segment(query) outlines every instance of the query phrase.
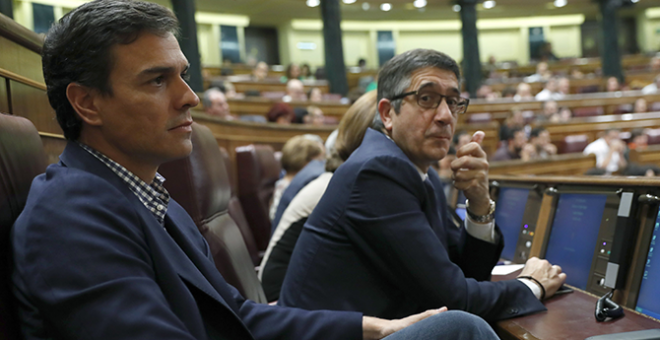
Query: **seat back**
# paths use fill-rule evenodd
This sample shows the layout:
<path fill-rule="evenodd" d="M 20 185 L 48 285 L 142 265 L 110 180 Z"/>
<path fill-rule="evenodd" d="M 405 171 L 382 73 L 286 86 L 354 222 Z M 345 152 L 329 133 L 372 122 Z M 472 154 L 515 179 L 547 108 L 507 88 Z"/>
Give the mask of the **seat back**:
<path fill-rule="evenodd" d="M 645 132 L 648 137 L 648 145 L 651 145 L 660 144 L 660 129 L 650 129 Z"/>
<path fill-rule="evenodd" d="M 256 244 L 243 210 L 241 203 L 237 196 L 237 187 L 235 171 L 227 150 L 221 147 L 220 151 L 230 179 L 231 187 L 231 195 L 228 207 L 229 214 L 236 223 L 240 230 L 249 253 L 255 266 L 259 265 L 261 261 L 261 257 L 257 249 Z"/>
<path fill-rule="evenodd" d="M 0 339 L 15 340 L 19 339 L 18 322 L 11 290 L 11 259 L 9 234 L 13 223 L 24 208 L 29 190 L 34 177 L 45 171 L 47 164 L 42 142 L 36 129 L 30 121 L 22 117 L 0 114 Z"/>
<path fill-rule="evenodd" d="M 582 152 L 586 147 L 589 143 L 588 136 L 586 135 L 569 135 L 564 138 L 563 144 L 560 149 L 562 151 L 559 153 L 567 153 Z"/>
<path fill-rule="evenodd" d="M 492 121 L 492 114 L 490 113 L 473 113 L 475 114 L 470 114 L 468 118 L 468 123 L 488 123 Z"/>
<path fill-rule="evenodd" d="M 172 198 L 176 200 L 189 214 L 208 243 L 217 269 L 228 283 L 237 288 L 243 296 L 254 301 L 262 303 L 266 302 L 263 290 L 254 270 L 254 265 L 238 227 L 228 213 L 228 208 L 231 196 L 229 177 L 219 148 L 210 130 L 205 126 L 194 124 L 192 137 L 193 151 L 188 157 L 161 165 L 159 171 L 167 180 L 165 186 Z"/>
<path fill-rule="evenodd" d="M 256 242 L 258 250 L 263 251 L 267 248 L 271 233 L 271 222 L 268 215 L 270 203 L 273 195 L 275 182 L 280 178 L 281 164 L 275 159 L 273 148 L 267 145 L 250 145 L 236 148 L 236 155 L 238 175 L 238 197 L 245 211 L 245 215 L 249 224 Z"/>

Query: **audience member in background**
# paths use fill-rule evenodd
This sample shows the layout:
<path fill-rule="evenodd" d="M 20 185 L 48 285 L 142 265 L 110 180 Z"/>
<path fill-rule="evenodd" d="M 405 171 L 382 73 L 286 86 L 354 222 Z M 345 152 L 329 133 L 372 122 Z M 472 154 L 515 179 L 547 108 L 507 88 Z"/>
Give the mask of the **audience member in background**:
<path fill-rule="evenodd" d="M 529 143 L 524 146 L 520 153 L 521 159 L 524 161 L 536 160 L 541 159 L 545 159 L 552 155 L 557 155 L 557 147 L 550 142 L 550 133 L 543 127 L 538 127 L 533 129 L 530 135 Z"/>
<path fill-rule="evenodd" d="M 280 221 L 273 234 L 261 264 L 258 275 L 269 303 L 278 300 L 281 286 L 296 242 L 304 224 L 325 191 L 334 172 L 350 155 L 360 144 L 367 128 L 370 126 L 377 111 L 376 104 L 376 92 L 372 91 L 364 95 L 353 104 L 343 116 L 338 127 L 338 135 L 335 146 L 332 152 L 328 151 L 329 156 L 325 168 L 325 172 L 305 186 L 293 199 L 284 212 Z"/>
<path fill-rule="evenodd" d="M 212 88 L 204 92 L 202 100 L 204 108 L 205 113 L 211 116 L 220 118 L 226 120 L 233 120 L 238 118 L 230 114 L 230 108 L 227 102 L 227 98 L 223 92 L 215 88 Z"/>
<path fill-rule="evenodd" d="M 266 79 L 268 75 L 268 71 L 269 69 L 268 65 L 264 62 L 263 61 L 257 63 L 253 70 L 252 77 L 253 81 L 262 81 Z"/>
<path fill-rule="evenodd" d="M 313 80 L 314 78 L 313 74 L 312 73 L 310 65 L 306 63 L 305 63 L 301 65 L 300 72 L 300 76 L 302 80 Z"/>
<path fill-rule="evenodd" d="M 506 141 L 510 133 L 513 129 L 522 129 L 524 126 L 524 117 L 522 111 L 518 109 L 515 109 L 510 112 L 508 116 L 501 126 L 499 133 L 499 139 L 502 141 Z"/>
<path fill-rule="evenodd" d="M 563 107 L 559 109 L 558 120 L 556 121 L 554 121 L 550 120 L 553 122 L 568 122 L 572 119 L 573 115 L 571 110 L 567 107 Z"/>
<path fill-rule="evenodd" d="M 549 100 L 542 103 L 542 113 L 539 115 L 537 115 L 535 121 L 540 123 L 558 121 L 559 119 L 558 115 L 559 109 L 557 103 L 553 100 Z"/>
<path fill-rule="evenodd" d="M 293 137 L 286 142 L 282 149 L 281 165 L 283 170 L 285 171 L 285 175 L 275 183 L 275 187 L 271 204 L 269 210 L 269 216 L 271 220 L 275 217 L 276 210 L 283 192 L 288 186 L 297 173 L 301 170 L 311 161 L 315 159 L 321 159 L 325 156 L 324 147 L 316 140 L 311 139 L 303 135 L 299 135 Z"/>
<path fill-rule="evenodd" d="M 296 101 L 307 101 L 307 97 L 304 91 L 304 86 L 301 80 L 296 79 L 292 79 L 287 82 L 286 89 L 286 95 L 281 100 L 285 102 Z"/>
<path fill-rule="evenodd" d="M 503 98 L 507 98 L 514 99 L 515 96 L 517 92 L 515 91 L 517 90 L 510 86 L 506 86 L 508 87 L 504 88 L 501 94 L 502 99 Z"/>
<path fill-rule="evenodd" d="M 660 88 L 660 74 L 654 78 L 654 82 L 653 83 L 646 86 L 642 89 L 642 93 L 645 94 L 650 94 L 658 92 Z"/>
<path fill-rule="evenodd" d="M 634 104 L 634 108 L 633 113 L 643 113 L 648 112 L 648 107 L 646 99 L 642 98 L 640 98 L 636 100 Z"/>
<path fill-rule="evenodd" d="M 531 86 L 527 83 L 522 82 L 524 83 L 519 83 L 517 87 L 516 93 L 513 98 L 516 101 L 522 101 L 533 100 L 535 99 L 531 91 Z"/>
<path fill-rule="evenodd" d="M 294 110 L 288 104 L 284 103 L 275 103 L 271 108 L 267 114 L 267 118 L 268 122 L 271 122 L 284 125 L 288 125 L 291 124 L 295 117 Z"/>
<path fill-rule="evenodd" d="M 491 55 L 490 55 L 487 63 L 483 65 L 482 70 L 483 73 L 485 78 L 491 78 L 495 76 L 498 70 L 498 66 L 497 65 L 495 56 Z"/>
<path fill-rule="evenodd" d="M 576 67 L 572 67 L 569 72 L 570 77 L 574 79 L 580 79 L 584 78 L 584 74 L 580 71 L 580 69 Z"/>
<path fill-rule="evenodd" d="M 623 154 L 626 147 L 625 143 L 619 138 L 619 129 L 608 129 L 602 137 L 591 143 L 587 146 L 583 152 L 585 154 L 595 154 L 597 163 L 597 168 L 604 170 L 606 174 L 611 174 L 621 169 L 625 168 L 627 163 Z"/>
<path fill-rule="evenodd" d="M 284 83 L 285 82 L 296 79 L 297 80 L 301 80 L 301 72 L 300 67 L 299 65 L 295 63 L 290 63 L 292 64 L 289 64 L 284 75 L 280 77 L 280 81 Z"/>
<path fill-rule="evenodd" d="M 556 61 L 560 59 L 554 54 L 551 42 L 544 42 L 540 48 L 539 55 L 540 53 L 540 59 L 544 61 Z"/>
<path fill-rule="evenodd" d="M 564 99 L 565 96 L 570 94 L 570 79 L 567 77 L 560 77 L 557 84 L 556 100 Z"/>
<path fill-rule="evenodd" d="M 627 145 L 629 150 L 641 150 L 645 149 L 648 145 L 648 136 L 642 128 L 636 128 L 631 131 L 631 137 Z"/>
<path fill-rule="evenodd" d="M 525 78 L 525 82 L 538 82 L 545 81 L 551 78 L 553 74 L 549 71 L 547 62 L 542 61 L 542 62 L 537 63 L 536 69 L 536 73 L 532 75 Z"/>
<path fill-rule="evenodd" d="M 552 78 L 548 79 L 545 85 L 543 90 L 537 94 L 536 93 L 535 99 L 540 101 L 555 100 L 560 99 L 561 95 L 557 93 L 558 87 L 558 82 L 557 78 Z"/>
<path fill-rule="evenodd" d="M 309 101 L 315 103 L 324 101 L 323 100 L 323 94 L 321 90 L 317 87 L 314 87 L 309 91 L 308 96 Z"/>
<path fill-rule="evenodd" d="M 477 89 L 476 96 L 477 99 L 481 99 L 488 100 L 490 97 L 492 100 L 492 93 L 493 93 L 492 89 L 489 85 L 483 84 Z"/>
<path fill-rule="evenodd" d="M 609 92 L 614 92 L 619 91 L 621 90 L 620 85 L 618 78 L 614 77 L 610 77 L 607 79 L 606 86 L 606 91 Z"/>
<path fill-rule="evenodd" d="M 500 161 L 518 159 L 522 158 L 520 154 L 522 149 L 527 142 L 527 138 L 524 130 L 520 128 L 513 128 L 507 137 L 507 142 L 505 143 L 498 149 L 490 160 L 494 162 L 496 161 Z"/>
<path fill-rule="evenodd" d="M 366 68 L 366 59 L 362 58 L 361 57 L 358 61 L 358 62 L 357 66 L 363 70 L 367 69 Z"/>
<path fill-rule="evenodd" d="M 324 120 L 325 118 L 322 111 L 319 107 L 315 106 L 308 106 L 307 109 L 308 114 L 303 117 L 303 123 L 316 126 L 320 126 L 324 125 Z"/>

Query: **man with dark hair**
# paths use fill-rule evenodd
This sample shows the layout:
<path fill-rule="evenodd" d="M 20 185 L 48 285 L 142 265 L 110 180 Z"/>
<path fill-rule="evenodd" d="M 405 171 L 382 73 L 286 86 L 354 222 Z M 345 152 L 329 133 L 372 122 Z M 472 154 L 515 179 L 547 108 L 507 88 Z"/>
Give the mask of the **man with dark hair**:
<path fill-rule="evenodd" d="M 451 166 L 455 187 L 465 193 L 468 216 L 463 227 L 457 229 L 451 220 L 439 177 L 429 166 L 446 156 L 459 115 L 467 110 L 468 100 L 460 97 L 459 68 L 453 59 L 435 50 L 415 49 L 394 57 L 383 66 L 378 77 L 378 109 L 386 134 L 368 130 L 361 145 L 335 173 L 326 191 L 304 226 L 293 253 L 278 304 L 313 309 L 351 310 L 388 318 L 439 306 L 471 312 L 491 322 L 544 310 L 541 300 L 552 295 L 566 279 L 560 268 L 537 258 L 529 259 L 520 279 L 500 282 L 489 282 L 491 270 L 498 260 L 503 246 L 501 233 L 494 223 L 494 204 L 489 195 L 486 155 L 478 143 L 484 139 L 484 132 L 477 132 L 469 143 L 460 148 Z"/>
<path fill-rule="evenodd" d="M 469 315 L 437 309 L 399 320 L 383 320 L 352 312 L 308 311 L 264 305 L 245 300 L 235 289 L 227 284 L 215 267 L 209 246 L 183 208 L 169 197 L 157 169 L 162 163 L 187 156 L 192 150 L 190 109 L 200 101 L 185 81 L 188 64 L 176 40 L 177 21 L 170 11 L 153 3 L 124 0 L 97 0 L 83 5 L 63 17 L 48 34 L 43 47 L 43 66 L 48 95 L 68 142 L 58 164 L 52 165 L 33 181 L 26 206 L 12 229 L 13 280 L 24 339 L 375 339 L 382 338 L 420 320 L 426 319 L 387 338 L 406 339 L 418 333 L 452 336 L 461 331 L 460 324 L 476 329 L 466 337 L 478 338 L 485 322 Z"/>
<path fill-rule="evenodd" d="M 525 144 L 519 154 L 521 159 L 524 161 L 536 160 L 541 159 L 546 159 L 551 156 L 557 154 L 557 147 L 551 143 L 551 139 L 549 131 L 544 127 L 540 126 L 533 129 L 530 134 L 529 143 Z"/>
<path fill-rule="evenodd" d="M 509 131 L 506 141 L 495 153 L 491 158 L 491 161 L 501 161 L 519 159 L 521 158 L 521 152 L 523 148 L 527 142 L 527 138 L 525 132 L 522 128 L 516 127 Z"/>

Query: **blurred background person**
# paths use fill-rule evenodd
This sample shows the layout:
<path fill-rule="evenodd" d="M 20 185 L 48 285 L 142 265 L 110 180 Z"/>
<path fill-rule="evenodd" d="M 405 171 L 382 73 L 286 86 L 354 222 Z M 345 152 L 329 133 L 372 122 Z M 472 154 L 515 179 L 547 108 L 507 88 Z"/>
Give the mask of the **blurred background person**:
<path fill-rule="evenodd" d="M 491 159 L 492 162 L 498 161 L 511 160 L 516 159 L 520 159 L 521 157 L 520 153 L 527 142 L 527 138 L 523 129 L 519 128 L 513 128 L 507 138 L 507 142 L 502 145 L 495 153 Z"/>
<path fill-rule="evenodd" d="M 536 73 L 532 75 L 525 78 L 525 82 L 539 82 L 547 80 L 551 78 L 553 74 L 549 71 L 547 62 L 542 61 L 536 64 Z"/>
<path fill-rule="evenodd" d="M 564 99 L 564 97 L 570 94 L 570 79 L 566 77 L 560 77 L 558 81 L 557 86 L 557 90 L 556 94 L 557 100 Z"/>
<path fill-rule="evenodd" d="M 301 65 L 300 70 L 300 76 L 301 80 L 313 80 L 314 78 L 313 74 L 312 73 L 310 65 L 306 63 L 305 63 Z"/>
<path fill-rule="evenodd" d="M 609 77 L 606 82 L 606 91 L 609 92 L 613 92 L 620 91 L 621 89 L 619 81 L 616 77 Z"/>
<path fill-rule="evenodd" d="M 322 111 L 319 107 L 315 106 L 308 106 L 307 109 L 308 114 L 303 117 L 303 123 L 316 126 L 320 126 L 324 125 L 325 118 Z"/>
<path fill-rule="evenodd" d="M 266 118 L 267 118 L 268 122 L 271 122 L 284 125 L 290 125 L 295 118 L 295 114 L 293 109 L 288 104 L 284 103 L 275 103 L 271 108 L 267 114 Z"/>
<path fill-rule="evenodd" d="M 323 94 L 319 87 L 313 87 L 308 93 L 308 100 L 311 102 L 315 102 L 315 103 L 324 101 L 323 100 Z"/>
<path fill-rule="evenodd" d="M 653 83 L 646 86 L 642 89 L 642 93 L 645 94 L 650 94 L 658 92 L 660 88 L 660 74 L 654 78 L 654 82 Z M 657 59 L 660 60 L 660 58 Z"/>
<path fill-rule="evenodd" d="M 263 62 L 258 62 L 254 68 L 252 74 L 252 79 L 255 81 L 262 81 L 266 79 L 268 75 L 269 66 L 268 68 L 268 66 L 265 62 L 261 61 Z"/>
<path fill-rule="evenodd" d="M 543 90 L 537 94 L 536 93 L 535 99 L 541 101 L 551 100 L 555 100 L 560 99 L 561 95 L 557 93 L 558 87 L 558 82 L 557 78 L 552 78 L 548 79 L 545 85 Z"/>
<path fill-rule="evenodd" d="M 627 163 L 623 154 L 626 147 L 624 142 L 619 137 L 619 129 L 608 129 L 602 137 L 591 143 L 587 146 L 583 152 L 585 155 L 592 154 L 596 155 L 596 167 L 602 170 L 608 175 L 626 167 Z"/>
<path fill-rule="evenodd" d="M 572 111 L 567 107 L 563 107 L 559 109 L 558 120 L 557 122 L 568 122 L 572 119 L 573 115 Z"/>
<path fill-rule="evenodd" d="M 633 113 L 643 113 L 648 112 L 648 107 L 646 99 L 642 98 L 640 98 L 636 100 L 634 104 L 634 108 Z"/>
<path fill-rule="evenodd" d="M 524 126 L 524 117 L 522 111 L 518 109 L 515 109 L 510 112 L 508 116 L 503 123 L 500 128 L 499 135 L 499 139 L 502 141 L 507 141 L 508 137 L 513 129 L 522 129 Z"/>
<path fill-rule="evenodd" d="M 288 186 L 297 173 L 307 165 L 311 161 L 315 159 L 323 159 L 325 155 L 323 144 L 313 139 L 307 137 L 303 135 L 293 137 L 286 142 L 282 149 L 281 164 L 284 171 L 285 175 L 275 183 L 275 187 L 269 211 L 269 216 L 272 221 L 274 217 L 283 192 Z"/>
<path fill-rule="evenodd" d="M 296 101 L 307 101 L 307 96 L 304 91 L 304 86 L 301 80 L 296 79 L 292 79 L 287 82 L 286 87 L 286 95 L 281 100 L 285 102 Z"/>
<path fill-rule="evenodd" d="M 557 102 L 553 100 L 547 100 L 542 105 L 542 111 L 540 115 L 537 115 L 535 121 L 541 123 L 545 122 L 558 121 L 558 116 L 559 110 Z"/>
<path fill-rule="evenodd" d="M 301 80 L 301 70 L 299 65 L 295 63 L 292 63 L 288 65 L 284 75 L 280 77 L 280 81 L 283 83 L 294 79 Z"/>
<path fill-rule="evenodd" d="M 204 107 L 204 112 L 208 115 L 226 120 L 234 120 L 238 118 L 230 114 L 230 108 L 227 102 L 227 98 L 223 92 L 215 88 L 212 88 L 206 91 L 205 91 L 202 98 L 202 102 Z"/>
<path fill-rule="evenodd" d="M 535 99 L 531 92 L 531 86 L 527 83 L 522 82 L 524 83 L 519 83 L 517 87 L 516 93 L 513 98 L 516 101 L 520 101 L 533 100 Z"/>
<path fill-rule="evenodd" d="M 551 143 L 551 137 L 549 132 L 543 127 L 538 127 L 533 129 L 530 135 L 529 142 L 523 148 L 520 153 L 522 161 L 528 161 L 532 160 L 545 159 L 557 154 L 557 147 Z"/>

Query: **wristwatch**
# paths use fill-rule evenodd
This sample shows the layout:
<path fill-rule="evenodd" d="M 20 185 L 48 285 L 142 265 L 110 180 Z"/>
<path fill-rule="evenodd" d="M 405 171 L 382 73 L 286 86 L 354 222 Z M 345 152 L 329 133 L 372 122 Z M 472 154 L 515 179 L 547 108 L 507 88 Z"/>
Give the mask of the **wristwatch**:
<path fill-rule="evenodd" d="M 490 198 L 489 208 L 489 212 L 485 215 L 476 215 L 471 212 L 469 208 L 469 200 L 466 200 L 466 211 L 472 221 L 479 223 L 489 223 L 493 221 L 494 219 L 494 215 L 496 207 L 496 202 L 491 199 Z"/>

